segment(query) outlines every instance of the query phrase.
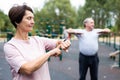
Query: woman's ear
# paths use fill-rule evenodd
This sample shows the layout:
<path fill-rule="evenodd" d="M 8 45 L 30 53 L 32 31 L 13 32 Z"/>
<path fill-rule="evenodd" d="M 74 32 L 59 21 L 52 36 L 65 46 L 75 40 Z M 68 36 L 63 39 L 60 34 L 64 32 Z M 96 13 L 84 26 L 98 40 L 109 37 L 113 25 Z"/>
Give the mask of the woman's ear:
<path fill-rule="evenodd" d="M 16 22 L 15 23 L 16 25 L 20 25 Z"/>

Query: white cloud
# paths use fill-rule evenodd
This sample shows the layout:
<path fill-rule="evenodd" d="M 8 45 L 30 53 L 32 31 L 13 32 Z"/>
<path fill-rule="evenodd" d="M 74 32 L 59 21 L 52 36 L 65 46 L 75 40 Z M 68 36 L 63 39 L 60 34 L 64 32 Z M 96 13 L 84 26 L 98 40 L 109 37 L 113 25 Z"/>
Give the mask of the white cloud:
<path fill-rule="evenodd" d="M 85 4 L 85 0 L 70 0 L 71 4 L 78 9 L 80 7 L 78 6 L 83 6 Z"/>
<path fill-rule="evenodd" d="M 0 9 L 3 11 L 7 14 L 9 9 L 14 5 L 17 4 L 22 5 L 23 3 L 27 3 L 26 4 L 33 8 L 40 8 L 41 9 L 43 7 L 44 3 L 45 0 L 4 0 L 0 2 Z"/>
<path fill-rule="evenodd" d="M 33 8 L 37 8 L 41 9 L 43 7 L 44 3 L 45 0 L 2 0 L 0 3 L 0 8 L 3 12 L 4 11 L 5 14 L 7 14 L 9 9 L 15 4 L 20 4 L 20 5 L 24 3 L 25 3 L 31 7 Z M 78 5 L 84 5 L 85 1 L 86 0 L 70 0 L 72 5 L 77 8 L 80 6 Z"/>

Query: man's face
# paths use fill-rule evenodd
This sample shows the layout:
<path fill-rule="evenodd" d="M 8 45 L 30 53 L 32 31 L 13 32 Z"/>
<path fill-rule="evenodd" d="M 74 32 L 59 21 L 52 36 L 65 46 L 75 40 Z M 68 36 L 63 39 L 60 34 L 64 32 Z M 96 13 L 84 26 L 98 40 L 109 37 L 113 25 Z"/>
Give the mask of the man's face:
<path fill-rule="evenodd" d="M 87 23 L 86 21 L 86 28 L 90 29 L 90 30 L 94 29 L 94 20 L 91 19 L 91 21 L 90 19 Z"/>

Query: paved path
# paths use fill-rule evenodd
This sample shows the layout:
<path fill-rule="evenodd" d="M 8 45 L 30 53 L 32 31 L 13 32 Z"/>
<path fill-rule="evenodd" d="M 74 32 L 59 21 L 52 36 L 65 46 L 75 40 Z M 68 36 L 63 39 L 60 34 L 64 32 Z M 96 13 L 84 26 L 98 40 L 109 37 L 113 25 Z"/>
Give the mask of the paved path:
<path fill-rule="evenodd" d="M 63 54 L 63 60 L 61 61 L 59 61 L 59 58 L 51 58 L 51 61 L 49 62 L 50 70 L 52 78 L 52 80 L 77 80 L 79 79 L 78 66 L 78 54 L 79 56 L 78 52 L 79 54 L 78 46 L 78 42 L 76 41 L 72 41 L 72 44 L 69 50 L 69 53 Z M 118 68 L 112 68 L 112 66 L 115 61 L 113 61 L 113 60 L 109 58 L 109 53 L 114 51 L 114 49 L 110 47 L 105 45 L 105 44 L 100 43 L 99 49 L 99 53 L 98 51 L 100 59 L 99 70 L 99 80 L 120 80 L 120 69 Z M 88 71 L 87 78 L 86 80 L 90 80 L 89 73 Z"/>
<path fill-rule="evenodd" d="M 61 62 L 59 59 L 59 57 L 54 58 L 54 57 L 51 58 L 49 62 L 49 66 L 51 78 L 53 78 L 50 80 L 78 80 L 79 76 L 78 69 L 78 56 L 79 58 L 78 53 L 79 53 L 78 48 L 78 41 L 74 40 L 76 41 L 72 41 L 72 44 L 70 48 L 69 49 L 69 53 L 67 53 L 63 52 L 63 58 Z M 111 66 L 113 65 L 114 61 L 108 57 L 109 53 L 114 51 L 114 49 L 110 47 L 100 43 L 99 54 L 100 59 L 99 74 L 99 80 L 120 80 L 120 69 L 118 68 L 112 68 Z M 3 47 L 3 43 L 0 43 L 0 80 L 12 80 L 11 75 L 8 64 L 7 63 L 4 58 Z M 85 80 L 90 80 L 89 73 L 87 75 L 87 79 Z"/>
<path fill-rule="evenodd" d="M 10 71 L 9 66 L 6 61 L 4 57 L 3 48 L 3 43 L 0 43 L 0 80 L 12 80 Z"/>

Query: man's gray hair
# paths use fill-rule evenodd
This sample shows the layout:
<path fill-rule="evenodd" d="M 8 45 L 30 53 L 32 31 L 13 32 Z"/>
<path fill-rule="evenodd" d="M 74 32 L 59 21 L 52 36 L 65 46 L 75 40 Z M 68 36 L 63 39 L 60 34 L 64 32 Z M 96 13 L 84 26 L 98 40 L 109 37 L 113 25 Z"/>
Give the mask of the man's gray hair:
<path fill-rule="evenodd" d="M 85 23 L 89 22 L 89 21 L 94 19 L 92 17 L 88 17 L 90 18 L 86 18 L 83 22 L 85 28 Z"/>

